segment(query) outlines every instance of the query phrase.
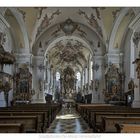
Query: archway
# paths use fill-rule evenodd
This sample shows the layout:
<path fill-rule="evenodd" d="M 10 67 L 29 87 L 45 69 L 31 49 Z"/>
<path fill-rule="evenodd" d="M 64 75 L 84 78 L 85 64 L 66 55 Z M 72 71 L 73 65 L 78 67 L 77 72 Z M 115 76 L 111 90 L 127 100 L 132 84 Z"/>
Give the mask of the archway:
<path fill-rule="evenodd" d="M 88 45 L 82 40 L 82 42 L 79 38 L 72 36 L 64 36 L 53 42 L 48 47 L 45 54 L 45 58 L 47 58 L 43 61 L 47 61 L 48 73 L 44 72 L 49 75 L 46 77 L 51 77 L 46 81 L 48 84 L 48 90 L 52 90 L 50 91 L 53 92 L 53 96 L 55 97 L 57 89 L 57 85 L 58 79 L 56 80 L 55 74 L 59 71 L 60 75 L 60 98 L 67 99 L 67 100 L 70 99 L 75 100 L 78 90 L 76 90 L 77 86 L 77 75 L 76 77 L 77 72 L 82 73 L 83 70 L 88 63 L 88 58 L 91 53 L 91 52 Z M 80 84 L 79 88 L 82 88 L 83 83 L 82 85 L 80 82 L 84 82 L 83 81 L 79 81 L 79 85 Z"/>

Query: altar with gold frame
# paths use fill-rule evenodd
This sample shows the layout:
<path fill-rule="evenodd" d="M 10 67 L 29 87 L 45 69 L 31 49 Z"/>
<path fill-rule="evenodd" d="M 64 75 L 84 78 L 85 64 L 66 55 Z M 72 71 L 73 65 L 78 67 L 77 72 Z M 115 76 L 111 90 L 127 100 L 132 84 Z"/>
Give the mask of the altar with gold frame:
<path fill-rule="evenodd" d="M 118 68 L 113 64 L 111 64 L 108 69 L 105 75 L 105 79 L 106 89 L 103 91 L 104 97 L 105 102 L 116 101 L 121 101 L 123 98 L 123 94 L 122 96 L 123 92 L 122 94 L 123 89 L 122 85 L 123 85 L 122 73 L 118 70 L 120 69 Z"/>
<path fill-rule="evenodd" d="M 22 68 L 19 68 L 19 70 L 14 76 L 14 90 L 15 88 L 14 101 L 16 103 L 29 103 L 31 101 L 32 93 L 33 95 L 32 88 L 32 74 L 30 73 L 28 68 L 26 67 Z"/>

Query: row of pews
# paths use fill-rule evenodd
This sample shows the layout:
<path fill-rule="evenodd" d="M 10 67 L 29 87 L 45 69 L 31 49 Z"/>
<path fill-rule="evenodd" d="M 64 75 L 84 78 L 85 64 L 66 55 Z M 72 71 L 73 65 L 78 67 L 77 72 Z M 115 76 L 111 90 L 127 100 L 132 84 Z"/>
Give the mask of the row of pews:
<path fill-rule="evenodd" d="M 140 108 L 134 108 L 123 106 L 119 106 L 107 104 L 77 104 L 76 107 L 76 109 L 83 118 L 93 130 L 93 132 L 100 133 L 140 133 Z"/>
<path fill-rule="evenodd" d="M 61 108 L 61 104 L 49 104 L 39 103 L 36 103 L 32 104 L 23 104 L 11 107 L 1 108 L 0 109 L 0 133 L 42 133 L 46 132 L 47 129 L 55 118 L 57 113 L 59 112 Z"/>

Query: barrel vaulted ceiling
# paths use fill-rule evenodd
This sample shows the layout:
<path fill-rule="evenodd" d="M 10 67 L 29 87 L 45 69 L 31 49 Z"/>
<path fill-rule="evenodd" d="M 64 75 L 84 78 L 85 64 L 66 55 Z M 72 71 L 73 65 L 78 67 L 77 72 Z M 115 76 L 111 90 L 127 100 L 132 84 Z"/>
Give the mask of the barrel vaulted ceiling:
<path fill-rule="evenodd" d="M 12 32 L 15 43 L 18 47 L 23 48 L 27 47 L 27 43 L 24 42 L 27 35 L 26 42 L 28 39 L 30 52 L 34 55 L 42 55 L 51 59 L 55 56 L 55 59 L 50 63 L 54 63 L 57 68 L 59 62 L 62 65 L 64 65 L 68 62 L 72 65 L 72 64 L 77 63 L 76 67 L 81 67 L 86 64 L 89 58 L 88 57 L 92 55 L 97 55 L 95 54 L 101 55 L 108 51 L 109 47 L 116 49 L 122 48 L 122 43 L 125 35 L 127 34 L 128 26 L 135 17 L 139 12 L 140 8 L 114 7 L 53 7 L 16 7 L 14 8 L 0 8 L 1 13 L 11 27 L 11 32 Z M 75 58 L 75 62 L 71 59 Z M 61 58 L 62 56 L 66 56 L 62 59 Z M 69 55 L 72 58 L 68 58 Z M 110 41 L 113 40 L 113 43 Z"/>

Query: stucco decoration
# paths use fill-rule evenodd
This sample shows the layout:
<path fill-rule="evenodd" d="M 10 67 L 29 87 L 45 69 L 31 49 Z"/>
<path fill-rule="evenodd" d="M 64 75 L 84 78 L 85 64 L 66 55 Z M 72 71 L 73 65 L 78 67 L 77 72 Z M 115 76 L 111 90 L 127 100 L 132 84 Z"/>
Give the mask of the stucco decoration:
<path fill-rule="evenodd" d="M 85 12 L 80 9 L 79 8 L 78 14 L 84 16 L 84 17 L 88 22 L 88 24 L 92 27 L 102 36 L 103 36 L 101 27 L 100 27 L 96 18 L 92 12 L 89 17 L 86 13 L 87 12 Z"/>
<path fill-rule="evenodd" d="M 121 8 L 119 9 L 114 10 L 116 11 L 112 11 L 112 13 L 114 20 L 115 20 L 118 14 L 121 10 Z"/>
<path fill-rule="evenodd" d="M 79 65 L 81 68 L 85 63 L 86 65 L 87 60 L 87 56 L 88 56 L 90 52 L 80 41 L 72 39 L 67 39 L 65 40 L 61 40 L 54 45 L 49 51 L 48 49 L 47 55 L 50 62 L 52 64 L 56 67 L 59 65 L 61 69 L 65 68 L 68 65 L 70 65 L 74 67 L 77 65 Z"/>
<path fill-rule="evenodd" d="M 136 46 L 137 48 L 138 46 L 138 44 L 140 40 L 140 32 L 135 32 L 134 34 L 133 41 Z"/>
<path fill-rule="evenodd" d="M 69 18 L 66 20 L 66 21 L 61 24 L 60 23 L 60 27 L 62 30 L 66 35 L 70 35 L 77 29 L 78 25 Z"/>
<path fill-rule="evenodd" d="M 22 13 L 23 19 L 25 21 L 26 14 L 27 13 L 19 8 L 16 9 L 18 10 L 21 15 Z"/>
<path fill-rule="evenodd" d="M 61 11 L 59 9 L 54 12 L 49 16 L 47 15 L 49 14 L 46 14 L 41 23 L 39 27 L 38 26 L 38 30 L 36 36 L 36 37 L 40 35 L 44 29 L 44 28 L 48 27 L 51 23 L 51 22 L 55 17 L 56 16 L 60 15 L 61 13 Z"/>

